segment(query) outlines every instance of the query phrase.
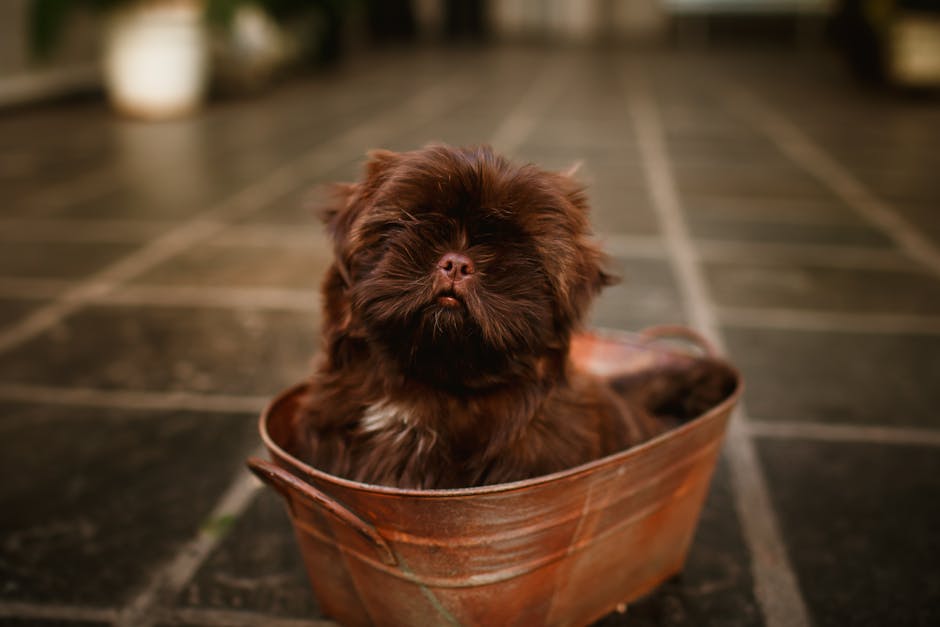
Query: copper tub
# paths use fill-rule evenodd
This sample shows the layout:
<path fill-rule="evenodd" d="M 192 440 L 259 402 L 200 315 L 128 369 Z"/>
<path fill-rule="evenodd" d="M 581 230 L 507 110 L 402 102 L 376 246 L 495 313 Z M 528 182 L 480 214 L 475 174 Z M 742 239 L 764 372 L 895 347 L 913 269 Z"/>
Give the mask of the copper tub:
<path fill-rule="evenodd" d="M 457 490 L 407 490 L 371 485 L 338 478 L 303 464 L 289 453 L 289 418 L 303 386 L 291 388 L 274 400 L 261 417 L 261 435 L 274 463 L 251 458 L 249 468 L 285 498 L 315 594 L 325 614 L 346 625 L 585 625 L 647 593 L 663 581 L 682 570 L 730 414 L 741 393 L 740 379 L 733 395 L 707 413 L 640 446 L 571 469 L 525 481 Z M 713 350 L 697 336 L 682 328 L 656 329 L 639 334 L 584 334 L 575 341 L 571 354 L 580 367 L 606 375 L 660 367 L 665 363 L 697 358 L 687 347 L 713 355 Z M 685 337 L 686 347 L 661 341 L 663 335 Z"/>

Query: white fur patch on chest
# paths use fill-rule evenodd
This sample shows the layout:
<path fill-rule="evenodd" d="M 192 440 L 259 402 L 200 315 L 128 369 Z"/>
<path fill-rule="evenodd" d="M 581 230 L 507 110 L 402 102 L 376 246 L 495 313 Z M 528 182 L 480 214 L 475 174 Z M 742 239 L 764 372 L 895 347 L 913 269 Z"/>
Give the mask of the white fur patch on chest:
<path fill-rule="evenodd" d="M 434 450 L 438 442 L 438 436 L 431 426 L 422 421 L 412 408 L 405 405 L 386 400 L 373 404 L 366 409 L 359 422 L 358 434 L 368 439 L 370 447 L 374 453 L 380 450 L 386 450 L 386 461 L 406 453 L 409 460 L 416 463 Z"/>
<path fill-rule="evenodd" d="M 414 420 L 408 408 L 390 401 L 381 401 L 368 407 L 360 420 L 360 427 L 363 433 L 390 432 L 409 430 L 414 427 Z"/>

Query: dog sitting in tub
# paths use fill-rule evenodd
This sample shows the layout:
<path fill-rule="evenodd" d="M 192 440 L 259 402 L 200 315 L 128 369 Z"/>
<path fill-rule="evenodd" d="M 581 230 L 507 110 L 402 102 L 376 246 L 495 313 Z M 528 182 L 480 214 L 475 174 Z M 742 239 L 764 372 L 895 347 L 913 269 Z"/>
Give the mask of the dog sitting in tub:
<path fill-rule="evenodd" d="M 587 202 L 583 187 L 569 175 L 512 163 L 485 147 L 458 148 L 435 144 L 409 153 L 371 152 L 361 181 L 335 187 L 334 203 L 323 212 L 335 257 L 323 281 L 323 349 L 305 397 L 293 420 L 299 456 L 324 472 L 366 483 L 417 489 L 459 488 L 521 480 L 569 468 L 646 441 L 677 421 L 694 417 L 732 393 L 733 373 L 716 361 L 702 360 L 685 369 L 651 377 L 608 381 L 576 369 L 569 358 L 570 341 L 598 292 L 614 280 L 604 269 L 604 256 L 591 238 Z"/>

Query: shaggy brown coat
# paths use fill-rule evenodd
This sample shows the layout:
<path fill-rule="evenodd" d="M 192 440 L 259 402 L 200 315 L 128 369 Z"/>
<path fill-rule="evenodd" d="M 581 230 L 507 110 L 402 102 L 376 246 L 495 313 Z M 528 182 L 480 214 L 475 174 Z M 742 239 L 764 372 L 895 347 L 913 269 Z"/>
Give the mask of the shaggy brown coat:
<path fill-rule="evenodd" d="M 334 245 L 334 260 L 323 283 L 323 350 L 306 398 L 295 418 L 297 454 L 324 471 L 358 481 L 409 488 L 458 488 L 518 480 L 568 468 L 632 446 L 660 432 L 664 423 L 653 414 L 705 379 L 718 387 L 729 387 L 709 372 L 686 373 L 670 384 L 619 381 L 617 394 L 606 381 L 575 370 L 569 360 L 569 344 L 594 296 L 612 280 L 603 269 L 603 255 L 590 238 L 587 201 L 582 187 L 567 175 L 509 162 L 485 147 L 463 148 L 432 146 L 408 153 L 372 152 L 361 182 L 338 186 L 335 201 L 323 216 Z M 719 399 L 714 395 L 674 411 L 691 415 Z"/>

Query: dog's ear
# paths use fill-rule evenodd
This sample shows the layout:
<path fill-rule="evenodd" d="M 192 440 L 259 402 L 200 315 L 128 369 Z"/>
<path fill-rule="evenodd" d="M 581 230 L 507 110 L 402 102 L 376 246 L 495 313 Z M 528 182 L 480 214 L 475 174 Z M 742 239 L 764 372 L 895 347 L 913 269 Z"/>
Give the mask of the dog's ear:
<path fill-rule="evenodd" d="M 567 216 L 570 230 L 577 234 L 573 245 L 565 248 L 563 259 L 564 270 L 557 273 L 561 280 L 557 286 L 558 292 L 555 307 L 556 329 L 564 338 L 581 324 L 594 298 L 604 287 L 617 283 L 619 279 L 606 270 L 607 258 L 590 234 L 589 205 L 584 184 L 574 177 L 581 164 L 577 163 L 564 171 L 552 174 L 554 184 L 567 202 Z"/>
<path fill-rule="evenodd" d="M 577 181 L 578 177 L 578 174 L 583 166 L 583 161 L 577 161 L 559 173 L 559 175 L 570 180 Z"/>
<path fill-rule="evenodd" d="M 349 234 L 357 212 L 355 208 L 359 184 L 332 184 L 327 190 L 327 200 L 317 208 L 317 212 L 332 242 L 334 257 L 334 267 L 347 286 L 351 283 L 348 271 Z"/>
<path fill-rule="evenodd" d="M 368 159 L 365 165 L 363 180 L 353 184 L 335 184 L 330 188 L 329 199 L 320 210 L 320 216 L 333 242 L 334 262 L 337 271 L 347 285 L 351 285 L 351 277 L 348 270 L 350 263 L 350 255 L 355 248 L 354 235 L 354 225 L 394 166 L 402 156 L 390 151 L 378 149 L 367 153 Z"/>
<path fill-rule="evenodd" d="M 349 183 L 335 183 L 325 187 L 318 187 L 315 200 L 309 203 L 313 212 L 327 228 L 331 235 L 333 234 L 333 227 L 338 216 L 345 208 L 356 189 L 356 185 Z"/>
<path fill-rule="evenodd" d="M 401 160 L 402 155 L 385 149 L 374 149 L 367 152 L 366 174 L 368 179 L 384 176 L 389 170 Z"/>
<path fill-rule="evenodd" d="M 566 275 L 568 279 L 561 287 L 561 293 L 556 304 L 556 324 L 559 331 L 576 329 L 582 322 L 592 302 L 604 287 L 617 283 L 619 279 L 607 271 L 605 267 L 607 260 L 603 252 L 585 236 L 578 245 L 579 249 L 571 264 L 571 271 Z"/>
<path fill-rule="evenodd" d="M 382 149 L 373 149 L 366 154 L 368 158 L 364 167 L 364 179 L 357 183 L 337 183 L 329 187 L 328 192 L 329 200 L 318 209 L 320 219 L 327 227 L 334 240 L 340 238 L 345 234 L 341 227 L 350 227 L 357 213 L 357 206 L 373 194 L 375 190 L 386 177 L 394 165 L 401 159 L 401 154 Z"/>
<path fill-rule="evenodd" d="M 350 271 L 352 260 L 358 245 L 356 241 L 356 224 L 360 217 L 369 207 L 375 194 L 400 158 L 398 154 L 383 150 L 369 151 L 362 180 L 356 183 L 336 184 L 328 189 L 328 201 L 321 206 L 319 214 L 332 241 L 334 258 L 323 285 L 323 297 L 325 318 L 322 324 L 327 351 L 335 361 L 341 359 L 345 351 L 349 349 L 349 341 L 362 336 L 362 330 L 351 308 L 348 291 L 354 281 Z"/>
<path fill-rule="evenodd" d="M 586 214 L 589 209 L 589 205 L 586 193 L 586 185 L 577 175 L 582 166 L 582 162 L 577 162 L 563 171 L 554 173 L 555 184 L 571 205 Z"/>

